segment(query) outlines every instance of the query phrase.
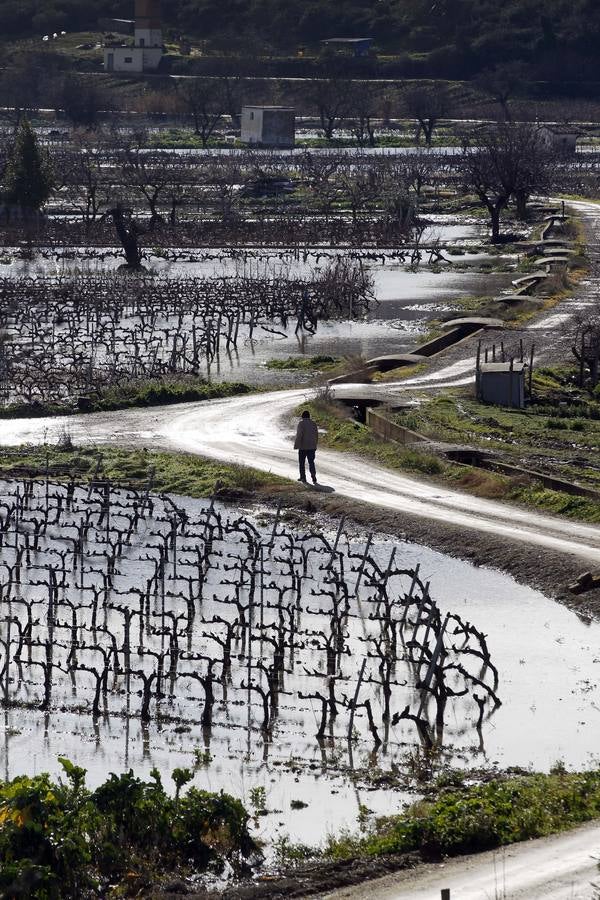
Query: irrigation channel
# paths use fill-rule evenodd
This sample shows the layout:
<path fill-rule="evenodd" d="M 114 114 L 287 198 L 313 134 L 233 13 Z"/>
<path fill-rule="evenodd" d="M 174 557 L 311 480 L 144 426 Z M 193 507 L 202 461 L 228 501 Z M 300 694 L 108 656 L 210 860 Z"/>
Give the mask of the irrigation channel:
<path fill-rule="evenodd" d="M 304 530 L 291 528 L 273 510 L 246 510 L 145 491 L 121 490 L 102 480 L 86 485 L 27 479 L 0 482 L 1 665 L 3 776 L 58 769 L 57 756 L 68 755 L 88 769 L 90 784 L 130 766 L 139 774 L 180 765 L 197 767 L 197 781 L 212 789 L 225 788 L 251 804 L 261 796 L 260 831 L 268 839 L 283 833 L 312 844 L 341 827 L 354 825 L 360 808 L 389 813 L 409 796 L 402 774 L 424 748 L 437 747 L 440 759 L 460 767 L 487 764 L 550 767 L 557 759 L 581 768 L 597 762 L 599 627 L 506 577 L 382 535 L 348 532 L 343 520 Z"/>

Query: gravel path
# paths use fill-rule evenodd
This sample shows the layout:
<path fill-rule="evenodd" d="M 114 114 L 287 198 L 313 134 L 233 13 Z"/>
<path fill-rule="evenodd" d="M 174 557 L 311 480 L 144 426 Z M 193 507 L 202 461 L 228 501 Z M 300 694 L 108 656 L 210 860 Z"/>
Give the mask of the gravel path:
<path fill-rule="evenodd" d="M 502 850 L 449 860 L 442 864 L 420 867 L 408 872 L 400 872 L 368 883 L 318 895 L 324 900 L 396 900 L 438 900 L 444 887 L 450 889 L 451 900 L 591 900 L 593 893 L 592 882 L 600 881 L 598 862 L 600 855 L 600 825 L 595 822 L 565 834 L 511 846 Z"/>

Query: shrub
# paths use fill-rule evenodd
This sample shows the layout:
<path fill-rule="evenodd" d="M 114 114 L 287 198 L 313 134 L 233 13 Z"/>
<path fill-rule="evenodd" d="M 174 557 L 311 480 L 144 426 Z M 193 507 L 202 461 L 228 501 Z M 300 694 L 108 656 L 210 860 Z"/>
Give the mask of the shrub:
<path fill-rule="evenodd" d="M 68 781 L 53 782 L 47 773 L 34 777 L 22 776 L 0 785 L 0 896 L 28 897 L 45 900 L 99 896 L 100 875 L 112 881 L 143 865 L 151 865 L 154 873 L 169 870 L 193 860 L 200 865 L 219 857 L 247 856 L 255 847 L 247 828 L 249 817 L 241 802 L 224 793 L 214 794 L 192 788 L 185 796 L 173 798 L 166 794 L 158 772 L 153 770 L 149 783 L 137 778 L 131 770 L 119 776 L 114 774 L 93 793 L 85 788 L 85 770 L 61 759 Z M 175 770 L 174 777 L 179 790 L 191 774 L 184 770 Z"/>
<path fill-rule="evenodd" d="M 458 855 L 486 850 L 558 832 L 597 817 L 600 813 L 600 770 L 581 774 L 560 772 L 548 775 L 530 775 L 464 788 L 448 790 L 432 802 L 422 801 L 409 808 L 405 814 L 380 820 L 373 833 L 353 847 L 353 852 L 376 856 L 381 854 L 419 851 L 428 856 Z M 347 841 L 332 841 L 327 852 L 337 859 L 347 854 Z"/>

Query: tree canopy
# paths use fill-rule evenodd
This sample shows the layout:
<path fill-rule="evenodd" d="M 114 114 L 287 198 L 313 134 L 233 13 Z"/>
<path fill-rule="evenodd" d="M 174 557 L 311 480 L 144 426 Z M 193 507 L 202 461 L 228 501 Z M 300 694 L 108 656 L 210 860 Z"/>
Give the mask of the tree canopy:
<path fill-rule="evenodd" d="M 39 210 L 50 196 L 53 188 L 53 177 L 50 162 L 44 151 L 39 148 L 36 136 L 27 119 L 23 119 L 19 127 L 7 164 L 4 176 L 4 196 L 8 202 L 33 211 Z"/>

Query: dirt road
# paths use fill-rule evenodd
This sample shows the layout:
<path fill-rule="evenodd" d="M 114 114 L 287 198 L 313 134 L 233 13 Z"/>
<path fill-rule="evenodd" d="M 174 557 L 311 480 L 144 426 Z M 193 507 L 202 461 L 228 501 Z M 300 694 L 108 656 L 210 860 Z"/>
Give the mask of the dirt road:
<path fill-rule="evenodd" d="M 600 854 L 600 827 L 597 822 L 565 834 L 512 846 L 499 851 L 450 860 L 445 863 L 388 876 L 365 884 L 321 895 L 322 900 L 394 900 L 439 900 L 443 888 L 451 889 L 450 900 L 592 900 L 594 894 L 592 882 L 600 882 L 600 874 L 597 861 Z"/>
<path fill-rule="evenodd" d="M 55 441 L 63 429 L 67 429 L 76 444 L 117 444 L 125 446 L 181 450 L 228 462 L 245 465 L 288 478 L 297 478 L 289 414 L 307 395 L 306 390 L 289 390 L 152 410 L 133 410 L 56 419 L 22 420 L 5 421 L 0 424 L 0 445 Z M 559 519 L 469 495 L 385 469 L 358 457 L 322 449 L 318 454 L 319 483 L 343 496 L 393 510 L 501 537 L 509 537 L 537 547 L 570 554 L 588 563 L 600 565 L 600 528 Z"/>

